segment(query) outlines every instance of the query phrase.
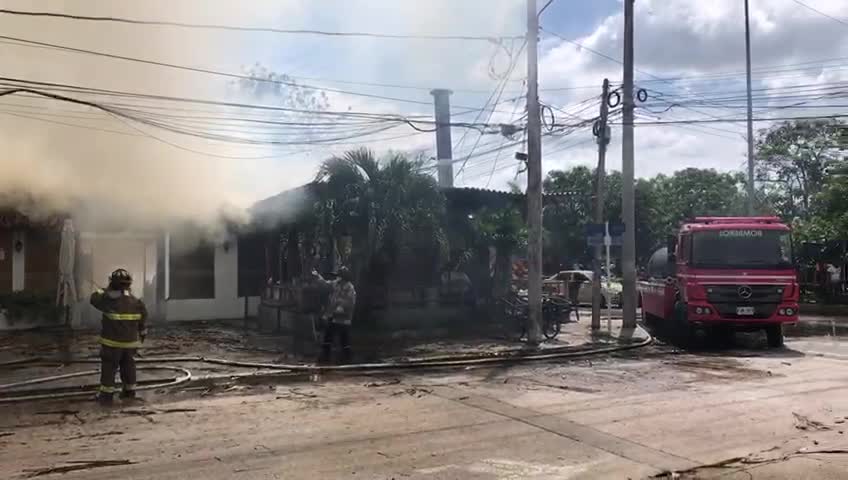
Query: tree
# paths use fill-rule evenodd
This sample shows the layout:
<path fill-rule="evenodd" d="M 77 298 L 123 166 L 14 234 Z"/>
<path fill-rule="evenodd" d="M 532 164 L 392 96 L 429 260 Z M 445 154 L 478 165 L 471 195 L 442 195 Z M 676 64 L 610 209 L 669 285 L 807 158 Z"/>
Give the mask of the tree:
<path fill-rule="evenodd" d="M 741 215 L 744 209 L 743 174 L 723 173 L 714 170 L 690 168 L 676 172 L 670 176 L 660 175 L 647 179 L 638 179 L 635 186 L 636 233 L 637 260 L 644 261 L 658 248 L 664 245 L 666 236 L 674 232 L 682 220 L 696 216 L 723 215 Z M 546 193 L 573 193 L 573 197 L 545 209 L 545 228 L 549 232 L 546 257 L 548 263 L 590 263 L 592 253 L 585 240 L 585 225 L 593 221 L 594 171 L 580 165 L 568 170 L 550 172 L 544 184 Z M 605 218 L 611 222 L 621 218 L 621 196 L 622 178 L 620 172 L 607 173 L 605 187 Z"/>
<path fill-rule="evenodd" d="M 244 70 L 246 78 L 239 79 L 236 84 L 239 90 L 257 98 L 270 97 L 278 99 L 283 107 L 302 110 L 319 111 L 326 111 L 329 107 L 329 101 L 326 93 L 322 90 L 301 87 L 294 79 L 285 74 L 272 71 L 260 64 L 256 64 Z"/>
<path fill-rule="evenodd" d="M 757 166 L 758 180 L 764 184 L 763 190 L 766 196 L 782 216 L 789 218 L 799 217 L 807 219 L 816 213 L 815 197 L 820 193 L 826 176 L 826 171 L 838 158 L 839 135 L 846 125 L 839 121 L 815 120 L 817 121 L 787 121 L 760 131 L 757 143 Z"/>
<path fill-rule="evenodd" d="M 432 285 L 438 278 L 439 267 L 447 249 L 443 227 L 445 200 L 434 179 L 420 170 L 420 164 L 407 160 L 402 154 L 394 154 L 380 162 L 369 149 L 359 149 L 326 160 L 320 168 L 316 180 L 327 185 L 324 202 L 331 215 L 328 235 L 333 238 L 350 237 L 352 244 L 352 267 L 362 288 L 391 283 L 393 274 L 402 273 L 404 265 L 412 261 L 417 275 L 425 268 L 429 276 L 425 281 Z M 407 270 L 400 281 L 410 277 Z M 402 251 L 409 253 L 401 258 Z"/>
<path fill-rule="evenodd" d="M 528 230 L 519 210 L 513 207 L 506 207 L 498 210 L 483 210 L 472 218 L 472 227 L 478 244 L 495 247 L 495 258 L 492 295 L 496 298 L 506 294 L 510 285 L 511 273 L 511 257 L 515 252 L 526 250 Z"/>
<path fill-rule="evenodd" d="M 592 221 L 592 205 L 594 178 L 594 171 L 583 165 L 566 170 L 557 170 L 549 172 L 543 183 L 544 193 L 549 194 L 568 194 L 553 203 L 546 206 L 544 212 L 543 225 L 547 233 L 544 247 L 547 269 L 551 271 L 565 267 L 569 268 L 576 263 L 586 264 L 591 261 L 591 252 L 587 245 L 585 235 L 585 225 Z"/>
<path fill-rule="evenodd" d="M 665 235 L 673 232 L 682 220 L 698 216 L 712 216 L 743 215 L 745 200 L 743 193 L 745 182 L 743 173 L 724 173 L 711 169 L 688 168 L 676 172 L 670 176 L 658 175 L 652 179 L 655 212 L 658 216 L 658 222 L 662 229 L 661 234 Z"/>

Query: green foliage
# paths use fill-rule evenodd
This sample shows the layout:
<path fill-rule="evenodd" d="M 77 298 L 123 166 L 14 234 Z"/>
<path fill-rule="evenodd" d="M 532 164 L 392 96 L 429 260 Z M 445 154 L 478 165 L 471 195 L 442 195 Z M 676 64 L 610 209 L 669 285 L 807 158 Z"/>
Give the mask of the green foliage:
<path fill-rule="evenodd" d="M 56 321 L 60 317 L 62 308 L 55 304 L 55 295 L 42 294 L 24 290 L 0 295 L 0 308 L 4 313 L 9 322 L 13 323 L 23 319 Z"/>
<path fill-rule="evenodd" d="M 840 176 L 834 176 L 827 181 L 823 189 L 816 198 L 819 214 L 821 218 L 830 224 L 836 235 L 843 239 L 848 238 L 848 177 Z"/>
<path fill-rule="evenodd" d="M 713 170 L 690 168 L 676 172 L 670 176 L 659 175 L 649 179 L 638 179 L 635 186 L 635 204 L 637 256 L 643 260 L 664 244 L 666 236 L 674 231 L 682 220 L 696 216 L 719 215 L 738 215 L 743 213 L 744 203 L 743 191 L 744 179 L 740 174 L 723 173 Z M 584 233 L 586 224 L 593 218 L 592 200 L 594 196 L 595 172 L 584 166 L 578 166 L 568 170 L 550 172 L 544 183 L 546 193 L 560 193 L 571 192 L 576 194 L 545 210 L 545 227 L 549 234 L 547 258 L 555 257 L 557 263 L 590 263 L 592 251 L 587 247 Z M 609 172 L 605 179 L 605 219 L 616 221 L 621 218 L 621 198 L 622 180 L 620 172 Z"/>
<path fill-rule="evenodd" d="M 526 248 L 528 231 L 520 212 L 513 208 L 494 210 L 485 210 L 476 215 L 472 220 L 472 226 L 476 236 L 482 244 L 495 246 L 501 254 L 507 255 Z"/>
<path fill-rule="evenodd" d="M 775 213 L 793 222 L 793 233 L 796 243 L 808 241 L 815 242 L 848 238 L 848 178 L 839 174 L 840 158 L 844 150 L 840 137 L 848 126 L 843 121 L 803 121 L 785 122 L 759 132 L 757 144 L 758 179 L 761 183 L 761 196 Z"/>
<path fill-rule="evenodd" d="M 687 168 L 676 172 L 671 176 L 659 175 L 650 180 L 654 189 L 655 211 L 659 216 L 659 224 L 665 226 L 664 234 L 671 233 L 683 219 L 700 216 L 744 215 L 745 197 L 743 193 L 745 182 L 744 176 L 740 173 L 723 173 L 710 169 Z"/>
<path fill-rule="evenodd" d="M 546 207 L 543 220 L 544 228 L 548 233 L 545 244 L 547 270 L 558 270 L 561 264 L 580 262 L 585 263 L 591 258 L 584 235 L 585 225 L 592 220 L 592 203 L 594 184 L 594 172 L 584 165 L 567 170 L 550 172 L 543 184 L 545 193 L 568 193 L 572 195 L 559 198 L 556 203 Z"/>
<path fill-rule="evenodd" d="M 806 219 L 817 213 L 819 205 L 816 198 L 824 186 L 828 168 L 836 162 L 839 156 L 838 136 L 844 124 L 836 120 L 830 121 L 790 121 L 781 123 L 759 132 L 757 143 L 757 172 L 764 194 L 779 213 L 786 218 L 802 217 Z"/>
<path fill-rule="evenodd" d="M 317 181 L 326 183 L 325 206 L 331 217 L 329 222 L 331 234 L 336 237 L 348 235 L 353 239 L 353 254 L 355 271 L 369 270 L 375 255 L 379 254 L 384 263 L 395 265 L 402 248 L 410 248 L 418 252 L 429 251 L 435 273 L 441 259 L 445 258 L 448 247 L 443 227 L 444 222 L 445 200 L 434 179 L 421 171 L 421 163 L 407 160 L 402 154 L 394 154 L 382 161 L 378 161 L 370 150 L 360 148 L 326 160 L 319 169 Z"/>

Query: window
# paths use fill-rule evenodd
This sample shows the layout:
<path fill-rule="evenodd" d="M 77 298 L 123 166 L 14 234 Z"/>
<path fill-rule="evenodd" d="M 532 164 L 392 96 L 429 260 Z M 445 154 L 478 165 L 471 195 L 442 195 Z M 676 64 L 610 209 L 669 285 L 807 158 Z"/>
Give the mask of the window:
<path fill-rule="evenodd" d="M 689 233 L 681 236 L 680 246 L 680 250 L 677 255 L 678 260 L 684 263 L 688 263 L 690 259 L 692 242 L 692 237 Z"/>
<path fill-rule="evenodd" d="M 172 236 L 170 240 L 170 256 L 169 260 L 170 278 L 170 289 L 169 293 L 170 299 L 208 299 L 215 298 L 215 248 L 211 243 L 193 238 L 184 238 Z"/>
<path fill-rule="evenodd" d="M 789 232 L 778 230 L 737 229 L 722 230 L 699 232 L 694 234 L 692 254 L 692 263 L 698 267 L 731 268 L 787 268 L 792 266 L 791 238 Z"/>
<path fill-rule="evenodd" d="M 266 258 L 265 237 L 261 234 L 254 234 L 250 235 L 245 235 L 238 238 L 238 297 L 251 296 L 257 296 L 261 295 L 265 283 L 266 267 Z"/>
<path fill-rule="evenodd" d="M 59 231 L 42 228 L 32 228 L 26 231 L 24 281 L 24 288 L 29 291 L 41 293 L 52 293 L 56 291 L 59 268 L 59 253 L 61 241 L 61 235 Z"/>

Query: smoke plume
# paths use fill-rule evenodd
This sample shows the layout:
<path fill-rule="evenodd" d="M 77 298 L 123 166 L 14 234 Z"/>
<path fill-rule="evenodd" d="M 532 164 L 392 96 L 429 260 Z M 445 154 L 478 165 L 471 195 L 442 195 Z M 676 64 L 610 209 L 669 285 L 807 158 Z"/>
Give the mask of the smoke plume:
<path fill-rule="evenodd" d="M 0 162 L 0 195 L 6 207 L 17 207 L 34 216 L 56 213 L 72 213 L 90 228 L 157 229 L 188 221 L 214 227 L 225 221 L 244 221 L 247 207 L 255 200 L 295 185 L 309 173 L 285 164 L 285 159 L 255 159 L 276 156 L 272 149 L 253 146 L 247 147 L 182 136 L 118 119 L 92 108 L 28 96 L 0 96 L 0 141 L 4 146 Z M 3 15 L 0 22 L 4 35 L 186 65 L 205 65 L 228 71 L 238 71 L 242 65 L 251 64 L 252 37 L 224 32 L 187 30 L 165 27 L 125 25 Z M 45 48 L 26 47 L 5 42 L 0 45 L 4 77 L 142 93 L 232 101 L 248 101 L 226 79 Z M 169 1 L 121 2 L 101 0 L 84 2 L 0 1 L 4 8 L 196 22 L 249 24 L 266 22 L 271 2 L 251 3 L 252 9 L 243 9 L 234 2 Z M 156 100 L 115 98 L 110 101 L 149 107 L 166 105 Z M 65 92 L 67 96 L 86 98 L 83 94 Z"/>

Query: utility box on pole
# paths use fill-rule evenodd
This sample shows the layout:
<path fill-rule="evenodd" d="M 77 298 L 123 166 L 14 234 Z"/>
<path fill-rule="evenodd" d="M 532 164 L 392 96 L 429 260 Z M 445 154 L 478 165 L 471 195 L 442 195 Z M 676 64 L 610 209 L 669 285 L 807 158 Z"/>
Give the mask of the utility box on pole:
<path fill-rule="evenodd" d="M 446 89 L 435 89 L 431 91 L 434 99 L 436 130 L 438 181 L 439 186 L 444 187 L 452 187 L 454 178 L 453 171 L 451 128 L 450 95 L 453 91 Z"/>

